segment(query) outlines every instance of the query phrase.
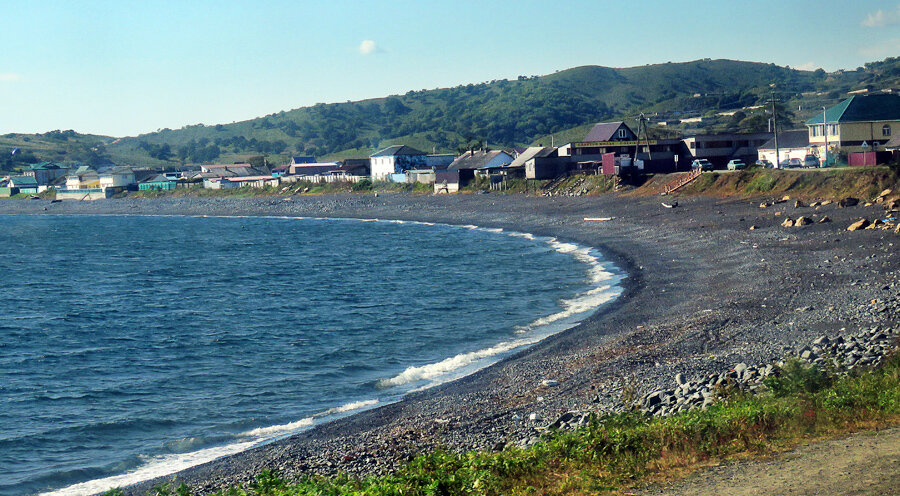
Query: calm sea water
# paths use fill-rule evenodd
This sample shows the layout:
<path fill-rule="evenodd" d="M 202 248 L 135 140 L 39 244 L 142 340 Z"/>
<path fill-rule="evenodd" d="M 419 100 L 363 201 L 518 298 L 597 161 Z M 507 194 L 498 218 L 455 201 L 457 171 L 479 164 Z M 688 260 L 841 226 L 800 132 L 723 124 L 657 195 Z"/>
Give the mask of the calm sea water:
<path fill-rule="evenodd" d="M 282 437 L 337 416 L 399 399 L 403 393 L 461 376 L 574 323 L 602 303 L 618 296 L 620 276 L 593 251 L 547 238 L 491 230 L 412 223 L 308 219 L 91 216 L 0 216 L 0 250 L 4 263 L 0 311 L 0 496 L 42 493 L 87 494 L 165 474 Z"/>

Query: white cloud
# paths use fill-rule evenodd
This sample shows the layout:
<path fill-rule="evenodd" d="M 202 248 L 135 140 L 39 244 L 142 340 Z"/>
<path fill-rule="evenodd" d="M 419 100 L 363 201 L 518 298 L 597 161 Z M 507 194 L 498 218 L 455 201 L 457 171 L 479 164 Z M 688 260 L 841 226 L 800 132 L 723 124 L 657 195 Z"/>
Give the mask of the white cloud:
<path fill-rule="evenodd" d="M 900 23 L 900 4 L 894 9 L 885 11 L 880 9 L 873 13 L 869 13 L 861 23 L 862 26 L 869 27 L 883 27 L 888 25 Z"/>
<path fill-rule="evenodd" d="M 364 55 L 368 55 L 374 53 L 378 50 L 376 43 L 372 40 L 365 40 L 360 43 L 359 49 L 360 53 Z"/>
<path fill-rule="evenodd" d="M 0 73 L 0 82 L 16 82 L 21 80 L 22 78 L 20 74 L 10 73 Z"/>
<path fill-rule="evenodd" d="M 822 67 L 818 65 L 811 61 L 804 64 L 797 66 L 794 67 L 794 69 L 805 71 L 814 71 L 819 68 Z"/>
<path fill-rule="evenodd" d="M 900 51 L 900 38 L 895 38 L 891 39 L 885 40 L 858 49 L 860 54 L 871 60 L 879 59 L 896 56 Z"/>

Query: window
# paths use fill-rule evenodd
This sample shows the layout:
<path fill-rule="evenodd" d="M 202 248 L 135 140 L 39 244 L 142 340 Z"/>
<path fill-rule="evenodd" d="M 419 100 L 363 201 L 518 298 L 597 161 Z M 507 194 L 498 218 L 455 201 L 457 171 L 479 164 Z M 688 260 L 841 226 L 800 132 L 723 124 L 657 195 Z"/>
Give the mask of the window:
<path fill-rule="evenodd" d="M 884 125 L 882 129 L 882 135 L 885 137 L 890 137 L 891 135 L 891 129 L 890 125 Z"/>
<path fill-rule="evenodd" d="M 618 137 L 621 138 L 625 138 L 627 137 L 625 129 L 619 129 L 618 132 Z"/>

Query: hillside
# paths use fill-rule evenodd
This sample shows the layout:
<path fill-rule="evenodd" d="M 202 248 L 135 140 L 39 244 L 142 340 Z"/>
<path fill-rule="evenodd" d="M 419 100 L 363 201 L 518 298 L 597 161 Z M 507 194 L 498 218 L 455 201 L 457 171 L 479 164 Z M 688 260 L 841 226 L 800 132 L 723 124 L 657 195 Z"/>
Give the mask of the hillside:
<path fill-rule="evenodd" d="M 167 129 L 134 137 L 114 139 L 73 134 L 66 143 L 22 143 L 23 135 L 16 135 L 19 147 L 43 159 L 84 160 L 72 147 L 74 143 L 116 162 L 155 166 L 243 160 L 252 155 L 267 154 L 274 163 L 296 153 L 328 159 L 367 155 L 381 147 L 400 142 L 428 151 L 453 152 L 479 140 L 494 148 L 542 142 L 560 144 L 580 135 L 589 123 L 615 119 L 633 119 L 644 111 L 656 121 L 667 120 L 676 124 L 655 132 L 674 134 L 693 131 L 756 130 L 767 125 L 765 109 L 733 110 L 762 105 L 775 96 L 781 103 L 788 126 L 799 123 L 826 105 L 837 103 L 849 90 L 900 87 L 900 58 L 890 58 L 855 70 L 832 73 L 804 71 L 762 63 L 707 59 L 682 63 L 669 63 L 619 69 L 595 66 L 577 67 L 552 74 L 418 91 L 363 101 L 315 105 L 230 124 L 192 125 L 176 130 Z M 708 118 L 701 124 L 679 125 L 679 119 L 703 115 Z M 734 115 L 716 115 L 730 109 Z M 0 148 L 12 144 L 0 140 Z"/>

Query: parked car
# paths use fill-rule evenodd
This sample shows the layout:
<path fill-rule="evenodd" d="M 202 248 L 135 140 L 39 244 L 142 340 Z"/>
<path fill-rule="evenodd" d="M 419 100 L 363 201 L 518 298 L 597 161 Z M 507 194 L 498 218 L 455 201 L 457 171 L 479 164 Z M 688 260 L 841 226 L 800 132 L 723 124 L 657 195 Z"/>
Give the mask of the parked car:
<path fill-rule="evenodd" d="M 802 164 L 803 167 L 812 168 L 816 168 L 820 166 L 819 158 L 811 154 L 804 157 Z"/>
<path fill-rule="evenodd" d="M 774 168 L 774 164 L 770 161 L 766 159 L 760 159 L 755 162 L 755 165 L 759 167 L 766 168 Z"/>
<path fill-rule="evenodd" d="M 802 162 L 797 158 L 793 158 L 789 159 L 782 160 L 779 164 L 780 168 L 793 168 L 802 166 Z"/>
<path fill-rule="evenodd" d="M 733 159 L 728 162 L 727 167 L 728 170 L 742 170 L 748 167 L 746 163 L 739 159 Z"/>
<path fill-rule="evenodd" d="M 695 159 L 691 164 L 691 169 L 695 169 L 699 168 L 702 171 L 710 171 L 714 170 L 713 164 L 706 159 Z"/>

